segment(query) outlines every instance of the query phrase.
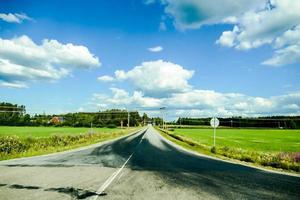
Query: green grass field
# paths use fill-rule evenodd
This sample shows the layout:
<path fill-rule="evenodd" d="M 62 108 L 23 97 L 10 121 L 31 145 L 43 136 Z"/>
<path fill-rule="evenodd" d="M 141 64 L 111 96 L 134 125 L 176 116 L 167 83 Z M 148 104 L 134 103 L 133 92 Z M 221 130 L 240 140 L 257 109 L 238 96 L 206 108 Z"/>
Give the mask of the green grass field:
<path fill-rule="evenodd" d="M 139 128 L 122 129 L 118 128 L 109 129 L 111 128 L 93 128 L 93 134 L 88 134 L 91 133 L 90 128 L 82 128 L 60 127 L 16 127 L 0 126 L 0 160 L 38 155 L 46 154 L 56 152 L 63 151 L 88 145 L 103 141 L 112 139 L 126 135 L 135 131 Z"/>
<path fill-rule="evenodd" d="M 216 146 L 222 147 L 225 146 L 235 148 L 241 148 L 246 150 L 266 152 L 300 152 L 300 130 L 286 130 L 264 129 L 217 129 L 216 136 Z M 199 143 L 204 144 L 208 146 L 213 146 L 213 129 L 176 129 L 172 132 L 176 135 L 185 136 L 183 137 L 189 138 Z"/>
<path fill-rule="evenodd" d="M 4 126 L 0 126 L 0 136 L 6 136 L 11 135 L 9 136 L 15 135 L 21 138 L 31 137 L 36 138 L 47 137 L 55 135 L 75 135 L 88 133 L 90 130 L 90 128 L 86 128 L 60 127 L 24 127 Z M 112 129 L 108 128 L 93 128 L 93 132 L 97 133 L 101 132 L 102 133 L 107 133 L 119 131 L 122 129 L 116 128 Z"/>

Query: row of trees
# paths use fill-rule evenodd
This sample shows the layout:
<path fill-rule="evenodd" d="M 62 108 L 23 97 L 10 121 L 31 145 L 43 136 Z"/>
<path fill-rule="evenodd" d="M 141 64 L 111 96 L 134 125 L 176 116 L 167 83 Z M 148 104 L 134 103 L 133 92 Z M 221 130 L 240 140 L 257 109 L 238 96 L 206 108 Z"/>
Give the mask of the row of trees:
<path fill-rule="evenodd" d="M 160 126 L 162 123 L 162 119 L 158 117 L 154 118 L 149 118 L 145 113 L 141 116 L 137 111 L 131 112 L 124 110 L 115 109 L 96 112 L 87 112 L 71 113 L 60 115 L 55 115 L 37 114 L 32 116 L 26 113 L 25 105 L 20 105 L 3 102 L 0 102 L 0 125 L 17 126 L 61 126 L 84 127 L 90 127 L 91 125 L 95 127 L 103 127 L 107 126 L 111 127 L 118 126 L 127 126 L 129 121 L 130 126 L 138 126 L 150 122 Z M 293 129 L 300 128 L 300 117 L 282 116 L 272 116 L 270 117 L 246 118 L 239 117 L 225 118 L 219 118 L 221 126 L 234 127 L 254 127 L 277 128 Z M 210 118 L 178 118 L 178 120 L 168 124 L 183 125 L 210 125 Z M 56 117 L 56 121 L 52 119 Z"/>
<path fill-rule="evenodd" d="M 141 117 L 137 111 L 131 112 L 128 113 L 126 110 L 121 110 L 115 109 L 103 111 L 86 113 L 88 112 L 71 113 L 59 115 L 54 115 L 38 114 L 31 116 L 28 114 L 26 114 L 25 106 L 22 105 L 20 106 L 16 104 L 6 103 L 0 103 L 0 125 L 15 126 L 62 126 L 85 127 L 90 127 L 91 125 L 95 127 L 103 127 L 107 126 L 111 127 L 118 126 L 127 126 L 129 121 L 129 126 L 138 126 L 148 122 L 151 119 L 144 113 Z"/>
<path fill-rule="evenodd" d="M 26 124 L 30 123 L 30 116 L 29 114 L 25 114 L 26 112 L 25 106 L 22 105 L 20 106 L 16 104 L 13 104 L 4 102 L 0 102 L 0 125 L 28 125 Z"/>
<path fill-rule="evenodd" d="M 293 129 L 300 128 L 300 117 L 298 116 L 293 117 L 291 116 L 271 116 L 273 117 L 269 117 L 247 118 L 238 117 L 226 118 L 219 118 L 220 122 L 220 126 L 235 127 L 251 127 L 272 128 L 276 128 Z M 175 123 L 175 124 L 180 125 L 205 125 L 209 126 L 210 124 L 210 119 L 212 118 L 179 118 Z"/>

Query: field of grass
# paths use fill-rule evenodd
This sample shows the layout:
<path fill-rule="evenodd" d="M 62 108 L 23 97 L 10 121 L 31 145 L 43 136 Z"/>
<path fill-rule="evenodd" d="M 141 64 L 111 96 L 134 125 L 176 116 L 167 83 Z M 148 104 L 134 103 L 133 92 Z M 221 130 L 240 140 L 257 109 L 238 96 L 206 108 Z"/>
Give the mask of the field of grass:
<path fill-rule="evenodd" d="M 264 129 L 218 129 L 217 134 L 216 147 L 213 147 L 213 129 L 177 129 L 170 131 L 158 129 L 164 137 L 183 147 L 200 153 L 205 154 L 223 159 L 233 159 L 248 163 L 251 165 L 257 165 L 269 168 L 274 168 L 282 170 L 286 170 L 292 172 L 300 173 L 300 130 L 286 130 Z"/>
<path fill-rule="evenodd" d="M 91 128 L 86 128 L 78 127 L 80 128 L 66 127 L 28 127 L 0 126 L 0 136 L 12 136 L 14 135 L 23 138 L 31 137 L 36 138 L 48 137 L 56 135 L 74 135 L 85 134 L 89 132 Z M 115 132 L 120 130 L 122 129 L 116 128 L 113 129 L 109 128 L 92 128 L 93 132 L 97 133 L 101 132 L 102 133 L 106 133 Z"/>
<path fill-rule="evenodd" d="M 224 147 L 224 146 L 254 151 L 269 152 L 300 152 L 300 130 L 287 130 L 265 129 L 217 129 L 216 136 L 216 146 Z M 213 146 L 213 129 L 175 129 L 172 134 L 183 136 L 199 143 L 209 146 Z"/>
<path fill-rule="evenodd" d="M 0 160 L 38 155 L 46 154 L 56 152 L 67 150 L 84 146 L 123 136 L 138 130 L 138 128 L 123 129 L 117 128 L 112 129 L 106 128 L 93 128 L 93 132 L 88 128 L 81 128 L 59 127 L 10 127 L 0 126 Z"/>

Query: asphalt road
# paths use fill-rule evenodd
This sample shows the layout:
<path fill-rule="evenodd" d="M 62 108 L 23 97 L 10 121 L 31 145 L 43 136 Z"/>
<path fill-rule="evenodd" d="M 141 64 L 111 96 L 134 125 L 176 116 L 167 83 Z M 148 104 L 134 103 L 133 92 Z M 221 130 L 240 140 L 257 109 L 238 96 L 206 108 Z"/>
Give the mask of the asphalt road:
<path fill-rule="evenodd" d="M 44 156 L 13 160 L 0 162 L 0 198 L 9 200 L 20 199 L 107 199 L 190 199 L 300 199 L 300 178 L 266 171 L 221 161 L 193 154 L 182 149 L 163 138 L 158 132 L 151 127 L 135 134 L 102 144 L 94 145 L 90 148 Z"/>

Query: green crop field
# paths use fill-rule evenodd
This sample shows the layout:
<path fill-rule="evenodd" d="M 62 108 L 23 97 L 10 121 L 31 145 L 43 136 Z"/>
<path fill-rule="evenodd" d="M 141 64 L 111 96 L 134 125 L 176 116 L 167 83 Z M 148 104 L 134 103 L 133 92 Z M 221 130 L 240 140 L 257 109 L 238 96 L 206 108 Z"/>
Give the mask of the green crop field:
<path fill-rule="evenodd" d="M 11 135 L 9 136 L 15 135 L 21 138 L 32 137 L 36 138 L 47 137 L 55 135 L 75 135 L 88 133 L 90 130 L 90 128 L 83 128 L 63 127 L 24 127 L 4 126 L 0 126 L 0 136 L 6 136 Z M 93 132 L 98 133 L 107 133 L 114 132 L 122 130 L 117 128 L 112 129 L 108 128 L 93 128 Z"/>
<path fill-rule="evenodd" d="M 300 152 L 300 130 L 286 130 L 264 129 L 217 129 L 216 136 L 216 146 L 223 147 L 225 146 L 235 148 L 241 148 L 246 150 L 266 152 Z M 213 146 L 213 129 L 176 129 L 172 132 L 176 135 L 185 136 L 183 137 L 189 138 L 199 143 L 209 146 Z"/>

